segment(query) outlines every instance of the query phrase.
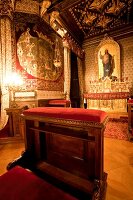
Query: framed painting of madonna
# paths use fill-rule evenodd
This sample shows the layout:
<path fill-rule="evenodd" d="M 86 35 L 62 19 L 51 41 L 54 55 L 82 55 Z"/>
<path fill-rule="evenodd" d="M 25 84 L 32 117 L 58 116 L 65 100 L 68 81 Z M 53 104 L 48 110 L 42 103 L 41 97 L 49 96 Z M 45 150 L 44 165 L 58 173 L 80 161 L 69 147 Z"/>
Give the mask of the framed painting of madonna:
<path fill-rule="evenodd" d="M 113 80 L 119 80 L 120 78 L 121 73 L 120 70 L 120 48 L 118 43 L 112 38 L 106 35 L 105 36 L 98 46 L 95 53 L 96 64 L 98 67 L 98 75 L 99 79 L 105 79 L 103 78 L 108 77 L 111 78 Z"/>

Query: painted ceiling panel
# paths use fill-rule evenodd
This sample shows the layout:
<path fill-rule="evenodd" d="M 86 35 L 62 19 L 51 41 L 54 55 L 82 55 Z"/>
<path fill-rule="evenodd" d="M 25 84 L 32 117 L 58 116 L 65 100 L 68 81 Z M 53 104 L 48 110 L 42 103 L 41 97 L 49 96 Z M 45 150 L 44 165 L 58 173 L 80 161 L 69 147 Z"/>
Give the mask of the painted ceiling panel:
<path fill-rule="evenodd" d="M 83 42 L 84 39 L 90 38 L 94 36 L 99 36 L 97 35 L 102 34 L 115 30 L 120 29 L 120 28 L 129 24 L 133 24 L 133 0 L 50 0 L 50 5 L 47 9 L 47 13 L 51 14 L 53 10 L 57 10 L 59 11 L 59 15 L 58 20 L 63 27 L 67 29 L 70 34 L 78 41 Z M 32 1 L 37 2 L 41 6 L 44 0 L 29 0 Z M 18 0 L 16 1 L 20 1 L 22 0 Z"/>

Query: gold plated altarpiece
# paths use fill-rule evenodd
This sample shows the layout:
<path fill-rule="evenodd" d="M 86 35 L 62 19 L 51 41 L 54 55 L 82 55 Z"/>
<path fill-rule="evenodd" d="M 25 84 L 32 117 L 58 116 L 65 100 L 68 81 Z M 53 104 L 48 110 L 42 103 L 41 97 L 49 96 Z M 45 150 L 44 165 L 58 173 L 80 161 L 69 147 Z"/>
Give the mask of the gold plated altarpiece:
<path fill-rule="evenodd" d="M 98 109 L 100 109 L 108 111 L 112 111 L 127 112 L 127 100 L 130 96 L 128 82 L 127 77 L 125 81 L 113 81 L 113 83 L 109 77 L 106 77 L 104 80 L 91 82 L 89 84 L 89 91 L 83 95 L 87 102 L 87 108 Z"/>

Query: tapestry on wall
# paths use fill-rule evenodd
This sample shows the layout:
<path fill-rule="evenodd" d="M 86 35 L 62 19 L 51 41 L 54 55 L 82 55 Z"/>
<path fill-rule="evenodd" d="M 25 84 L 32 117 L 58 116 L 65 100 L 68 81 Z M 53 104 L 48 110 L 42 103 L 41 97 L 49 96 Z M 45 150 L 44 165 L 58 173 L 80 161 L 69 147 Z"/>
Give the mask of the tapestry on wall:
<path fill-rule="evenodd" d="M 46 36 L 42 34 L 38 33 L 38 37 L 34 37 L 30 35 L 29 30 L 28 28 L 27 31 L 22 34 L 19 39 L 17 43 L 17 54 L 19 62 L 20 65 L 23 71 L 26 72 L 29 77 L 33 79 L 37 79 L 37 85 L 38 85 L 37 89 L 46 89 L 47 85 L 53 89 L 57 89 L 62 90 L 62 86 L 63 78 L 62 79 L 63 73 L 63 50 L 62 52 L 60 51 L 61 66 L 57 68 L 53 63 L 55 51 L 55 43 L 51 39 Z M 60 44 L 60 48 L 61 50 L 61 46 Z M 47 82 L 48 80 L 49 84 Z"/>

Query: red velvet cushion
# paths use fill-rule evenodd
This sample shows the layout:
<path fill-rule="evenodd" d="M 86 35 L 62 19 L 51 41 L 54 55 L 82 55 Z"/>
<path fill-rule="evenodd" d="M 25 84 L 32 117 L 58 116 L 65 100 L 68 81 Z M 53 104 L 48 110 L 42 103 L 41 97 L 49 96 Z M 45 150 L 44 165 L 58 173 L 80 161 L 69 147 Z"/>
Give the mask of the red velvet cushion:
<path fill-rule="evenodd" d="M 133 99 L 130 99 L 129 98 L 128 103 L 133 103 Z"/>
<path fill-rule="evenodd" d="M 49 100 L 49 104 L 63 104 L 70 103 L 70 100 L 66 100 L 62 99 L 60 100 Z"/>
<path fill-rule="evenodd" d="M 88 109 L 80 108 L 70 108 L 52 107 L 35 107 L 37 108 L 32 108 L 24 111 L 23 114 L 25 115 L 40 116 L 56 118 L 78 120 L 85 121 L 89 121 L 102 122 L 105 118 L 107 115 L 105 111 L 99 110 Z"/>
<path fill-rule="evenodd" d="M 53 186 L 35 175 L 33 173 L 26 170 L 18 166 L 15 167 L 6 173 L 1 176 L 0 177 L 0 200 L 75 200 L 77 199 L 68 194 Z"/>

